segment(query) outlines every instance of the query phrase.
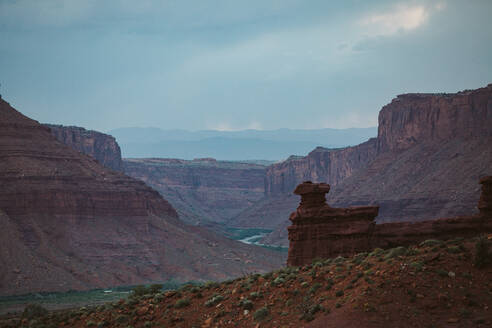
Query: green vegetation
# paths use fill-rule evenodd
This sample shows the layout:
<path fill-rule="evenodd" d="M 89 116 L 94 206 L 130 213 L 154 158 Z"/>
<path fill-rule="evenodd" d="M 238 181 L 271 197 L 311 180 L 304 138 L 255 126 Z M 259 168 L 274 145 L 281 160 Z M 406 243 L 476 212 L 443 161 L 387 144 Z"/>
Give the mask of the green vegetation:
<path fill-rule="evenodd" d="M 22 317 L 28 319 L 33 319 L 44 316 L 44 315 L 49 314 L 47 310 L 41 306 L 37 304 L 28 304 L 25 308 L 22 314 Z"/>
<path fill-rule="evenodd" d="M 492 248 L 491 244 L 492 244 L 487 238 L 485 235 L 480 235 L 475 245 L 475 254 L 474 261 L 475 265 L 479 268 L 481 268 L 492 262 L 492 253 L 491 248 Z"/>
<path fill-rule="evenodd" d="M 257 321 L 261 321 L 265 319 L 266 319 L 269 314 L 270 313 L 268 308 L 266 306 L 262 307 L 254 312 L 253 316 L 256 322 Z"/>
<path fill-rule="evenodd" d="M 185 298 L 181 299 L 179 299 L 175 304 L 175 308 L 182 308 L 186 307 L 190 305 L 190 303 L 189 299 Z"/>
<path fill-rule="evenodd" d="M 224 297 L 221 295 L 214 295 L 213 297 L 208 300 L 204 303 L 205 306 L 210 307 L 216 305 L 223 300 L 224 300 Z"/>

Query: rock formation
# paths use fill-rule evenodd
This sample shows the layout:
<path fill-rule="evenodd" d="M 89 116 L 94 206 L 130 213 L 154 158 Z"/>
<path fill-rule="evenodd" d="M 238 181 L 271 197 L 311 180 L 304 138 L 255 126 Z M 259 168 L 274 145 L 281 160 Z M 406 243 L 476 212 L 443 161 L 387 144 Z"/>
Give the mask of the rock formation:
<path fill-rule="evenodd" d="M 330 188 L 328 184 L 321 183 L 317 184 L 308 181 L 297 186 L 294 193 L 301 196 L 301 202 L 296 211 L 291 214 L 290 218 L 292 225 L 288 228 L 290 245 L 287 264 L 292 267 L 310 263 L 316 258 L 327 258 L 334 255 L 355 253 L 366 250 L 370 247 L 368 235 L 372 233 L 375 224 L 374 219 L 378 213 L 378 206 L 365 206 L 346 208 L 332 208 L 326 203 L 325 194 L 329 192 Z"/>
<path fill-rule="evenodd" d="M 141 180 L 161 193 L 177 210 L 181 219 L 192 224 L 206 225 L 212 223 L 224 223 L 263 197 L 264 193 L 264 184 L 265 166 L 256 164 L 234 162 L 209 159 L 182 160 L 178 159 L 160 159 L 153 158 L 149 159 L 124 159 L 125 173 L 134 178 Z"/>
<path fill-rule="evenodd" d="M 492 217 L 492 176 L 488 176 L 481 179 L 480 182 L 482 186 L 482 190 L 480 200 L 478 206 L 481 215 L 485 217 Z"/>
<path fill-rule="evenodd" d="M 93 157 L 103 165 L 116 171 L 122 171 L 123 169 L 122 164 L 121 151 L 119 146 L 114 137 L 100 132 L 85 129 L 80 127 L 45 124 L 50 130 L 52 135 L 59 141 L 82 153 L 86 154 Z"/>
<path fill-rule="evenodd" d="M 455 94 L 406 94 L 397 96 L 391 103 L 383 107 L 379 113 L 378 136 L 354 147 L 330 150 L 319 147 L 305 157 L 296 158 L 272 165 L 267 169 L 266 188 L 265 192 L 269 195 L 275 195 L 281 193 L 291 193 L 295 186 L 305 180 L 311 180 L 315 182 L 326 181 L 334 186 L 360 169 L 365 168 L 377 157 L 383 153 L 403 151 L 421 143 L 440 142 L 456 139 L 467 139 L 477 137 L 492 137 L 492 83 L 484 88 L 459 92 Z"/>
<path fill-rule="evenodd" d="M 329 181 L 334 185 L 351 175 L 355 171 L 366 166 L 374 159 L 377 154 L 377 140 L 373 138 L 359 145 L 336 150 L 332 150 L 320 147 L 316 148 L 305 157 L 294 157 L 283 162 L 269 166 L 267 170 L 265 184 L 265 194 L 269 196 L 274 196 L 280 194 L 290 193 L 300 181 L 312 180 L 313 181 Z"/>
<path fill-rule="evenodd" d="M 479 180 L 483 187 L 479 206 L 481 211 L 478 215 L 433 220 L 414 223 L 410 222 L 375 224 L 374 220 L 378 213 L 378 206 L 365 206 L 345 208 L 332 208 L 325 201 L 325 195 L 330 190 L 330 186 L 324 183 L 314 184 L 310 182 L 305 182 L 299 185 L 293 193 L 301 195 L 301 202 L 297 210 L 291 214 L 290 218 L 292 225 L 288 227 L 288 234 L 290 243 L 287 265 L 296 266 L 308 264 L 317 258 L 325 258 L 352 255 L 358 252 L 369 251 L 377 247 L 383 248 L 410 245 L 429 239 L 437 239 L 444 240 L 459 237 L 469 237 L 478 235 L 485 232 L 492 232 L 492 202 L 490 191 L 492 184 L 492 175 Z"/>
<path fill-rule="evenodd" d="M 41 291 L 58 291 L 135 284 L 172 279 L 185 280 L 223 279 L 241 275 L 246 272 L 270 270 L 281 265 L 281 258 L 278 253 L 232 241 L 201 228 L 189 226 L 180 221 L 174 208 L 155 191 L 142 182 L 104 167 L 94 159 L 70 148 L 56 140 L 51 134 L 50 129 L 16 111 L 6 102 L 0 99 L 0 227 L 0 295 L 19 294 Z"/>
<path fill-rule="evenodd" d="M 441 217 L 450 217 L 471 214 L 476 206 L 476 201 L 480 194 L 480 189 L 476 182 L 482 177 L 492 173 L 492 84 L 483 88 L 451 94 L 411 94 L 399 96 L 381 110 L 379 117 L 379 130 L 377 139 L 358 146 L 337 150 L 318 149 L 305 157 L 273 165 L 267 171 L 267 197 L 245 211 L 235 221 L 244 223 L 256 221 L 258 217 L 265 218 L 265 224 L 278 226 L 265 240 L 269 244 L 287 245 L 287 212 L 292 212 L 297 206 L 296 198 L 281 192 L 291 193 L 295 186 L 303 181 L 324 182 L 331 184 L 332 190 L 327 201 L 337 207 L 346 207 L 364 204 L 377 204 L 380 208 L 377 222 L 410 221 L 414 222 Z M 332 159 L 316 161 L 315 157 Z M 349 151 L 351 156 L 341 156 Z"/>

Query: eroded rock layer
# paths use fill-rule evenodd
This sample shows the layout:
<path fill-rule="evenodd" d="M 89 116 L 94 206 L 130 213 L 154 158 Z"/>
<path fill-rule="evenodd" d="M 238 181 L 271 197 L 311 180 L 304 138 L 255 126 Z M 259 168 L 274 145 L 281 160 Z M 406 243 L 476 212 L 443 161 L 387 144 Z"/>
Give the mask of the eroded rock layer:
<path fill-rule="evenodd" d="M 100 132 L 85 129 L 80 127 L 45 124 L 50 130 L 52 135 L 61 142 L 80 152 L 91 156 L 100 162 L 102 165 L 117 171 L 122 171 L 123 169 L 122 164 L 121 151 L 119 146 L 114 137 Z"/>
<path fill-rule="evenodd" d="M 338 256 L 352 255 L 359 252 L 369 251 L 377 247 L 383 248 L 410 245 L 429 239 L 437 239 L 444 240 L 459 237 L 468 237 L 492 231 L 492 214 L 488 211 L 482 211 L 476 215 L 417 222 L 418 223 L 406 222 L 397 223 L 375 224 L 374 220 L 378 213 L 378 206 L 364 206 L 344 208 L 332 208 L 325 201 L 325 195 L 330 189 L 329 185 L 324 183 L 316 184 L 306 182 L 299 185 L 294 192 L 302 197 L 301 202 L 296 211 L 291 214 L 290 218 L 292 225 L 288 227 L 289 245 L 288 265 L 295 266 L 308 264 L 317 258 L 332 258 Z M 480 202 L 481 209 L 490 209 L 492 205 L 489 193 L 492 177 L 487 177 L 481 180 L 483 187 Z"/>
<path fill-rule="evenodd" d="M 0 100 L 0 202 L 0 295 L 17 294 L 41 291 L 55 291 L 138 284 L 152 281 L 222 279 L 241 275 L 247 272 L 269 270 L 280 265 L 282 261 L 280 254 L 225 239 L 203 229 L 186 225 L 180 221 L 174 208 L 155 191 L 142 182 L 104 167 L 95 160 L 57 141 L 48 128 L 24 116 L 11 107 L 7 102 Z"/>
<path fill-rule="evenodd" d="M 125 159 L 125 173 L 132 177 L 141 180 L 161 193 L 173 206 L 178 211 L 180 218 L 191 224 L 204 225 L 211 223 L 224 223 L 263 197 L 264 193 L 264 184 L 265 166 L 256 164 L 225 161 L 219 161 L 209 158 L 190 160 L 148 158 L 150 159 Z"/>
<path fill-rule="evenodd" d="M 363 151 L 359 160 L 358 146 L 340 150 L 316 150 L 322 158 L 337 158 L 336 154 L 353 149 L 352 155 L 356 164 L 347 164 L 350 169 L 338 170 L 342 174 L 333 176 L 326 168 L 334 166 L 333 162 L 315 162 L 312 153 L 306 157 L 271 166 L 267 173 L 267 181 L 275 181 L 270 187 L 269 197 L 241 214 L 235 221 L 240 222 L 255 221 L 259 217 L 264 217 L 268 225 L 276 224 L 275 231 L 267 237 L 264 242 L 280 245 L 288 245 L 286 226 L 290 225 L 284 212 L 295 210 L 297 201 L 295 197 L 280 193 L 282 184 L 276 181 L 287 181 L 291 192 L 295 185 L 305 180 L 330 183 L 334 191 L 328 196 L 329 203 L 341 208 L 366 204 L 372 204 L 380 206 L 377 223 L 408 221 L 414 222 L 441 217 L 452 217 L 477 213 L 476 206 L 480 192 L 479 179 L 492 173 L 492 85 L 483 88 L 450 94 L 411 94 L 399 96 L 380 111 L 378 136 L 370 148 L 371 152 Z"/>

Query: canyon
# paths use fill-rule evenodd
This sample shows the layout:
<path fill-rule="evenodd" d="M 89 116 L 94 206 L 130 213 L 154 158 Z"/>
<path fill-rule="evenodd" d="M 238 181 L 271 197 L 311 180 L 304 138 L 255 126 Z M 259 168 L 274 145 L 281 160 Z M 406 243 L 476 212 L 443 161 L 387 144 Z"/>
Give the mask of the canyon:
<path fill-rule="evenodd" d="M 483 88 L 450 94 L 409 94 L 397 96 L 379 112 L 378 137 L 356 146 L 337 150 L 316 149 L 307 156 L 271 165 L 266 172 L 266 198 L 246 210 L 235 218 L 234 224 L 240 225 L 253 224 L 262 226 L 275 227 L 273 232 L 264 239 L 265 243 L 287 246 L 288 214 L 296 209 L 299 197 L 292 195 L 293 188 L 305 180 L 328 183 L 333 187 L 327 201 L 335 206 L 344 207 L 363 205 L 379 205 L 378 223 L 401 221 L 419 221 L 437 218 L 472 214 L 476 209 L 476 201 L 481 193 L 476 181 L 492 172 L 492 83 Z"/>
<path fill-rule="evenodd" d="M 161 193 L 165 199 L 170 201 L 179 214 L 180 218 L 188 223 L 196 225 L 215 226 L 226 223 L 230 218 L 235 216 L 264 197 L 264 179 L 266 166 L 260 164 L 225 161 L 219 161 L 209 158 L 190 160 L 148 158 L 150 159 L 124 159 L 124 170 L 126 174 L 142 181 Z"/>
<path fill-rule="evenodd" d="M 440 217 L 467 215 L 476 211 L 476 200 L 479 196 L 480 189 L 476 181 L 492 172 L 492 84 L 483 88 L 450 94 L 427 94 L 417 93 L 400 95 L 382 108 L 379 114 L 378 136 L 356 146 L 334 149 L 317 147 L 306 156 L 291 156 L 285 161 L 268 165 L 215 160 L 210 158 L 190 160 L 146 158 L 122 160 L 125 173 L 143 181 L 157 190 L 176 208 L 182 220 L 195 225 L 203 225 L 219 231 L 225 226 L 241 228 L 260 228 L 274 230 L 261 241 L 266 244 L 288 246 L 287 234 L 288 216 L 298 205 L 298 197 L 291 193 L 302 181 L 325 182 L 333 186 L 327 200 L 335 206 L 345 207 L 361 205 L 379 205 L 379 213 L 376 219 L 377 223 L 404 221 L 416 222 Z"/>
<path fill-rule="evenodd" d="M 20 113 L 4 100 L 0 100 L 0 202 L 1 243 L 0 252 L 0 295 L 8 295 L 47 291 L 79 290 L 165 281 L 172 279 L 179 281 L 200 280 L 220 280 L 238 276 L 250 272 L 261 272 L 280 267 L 284 260 L 280 253 L 230 240 L 203 228 L 187 225 L 180 220 L 176 211 L 160 194 L 140 181 L 103 166 L 97 160 L 66 145 L 55 138 L 51 127 L 44 126 Z"/>

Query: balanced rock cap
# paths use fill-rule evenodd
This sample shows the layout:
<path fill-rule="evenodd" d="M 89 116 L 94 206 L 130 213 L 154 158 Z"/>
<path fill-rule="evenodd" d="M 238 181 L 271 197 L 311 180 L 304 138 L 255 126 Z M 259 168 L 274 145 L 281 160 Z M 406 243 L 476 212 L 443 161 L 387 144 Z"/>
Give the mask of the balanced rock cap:
<path fill-rule="evenodd" d="M 297 186 L 295 190 L 294 189 L 294 194 L 300 195 L 311 194 L 324 194 L 328 193 L 330 189 L 330 185 L 326 183 L 313 183 L 310 181 L 305 181 Z"/>

